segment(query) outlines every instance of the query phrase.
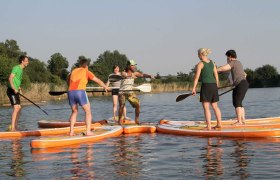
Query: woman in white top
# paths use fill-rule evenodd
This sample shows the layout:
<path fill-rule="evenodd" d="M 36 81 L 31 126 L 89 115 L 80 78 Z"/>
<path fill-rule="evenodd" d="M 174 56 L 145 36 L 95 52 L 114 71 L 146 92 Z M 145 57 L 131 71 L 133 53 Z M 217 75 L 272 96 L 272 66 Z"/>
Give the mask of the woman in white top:
<path fill-rule="evenodd" d="M 113 68 L 113 73 L 109 75 L 108 80 L 106 86 L 107 84 L 107 88 L 108 87 L 110 83 L 112 85 L 109 87 L 113 87 L 112 90 L 113 109 L 113 120 L 116 121 L 117 121 L 116 116 L 118 100 L 119 90 L 121 83 L 121 78 L 120 79 L 119 81 L 110 82 L 109 80 L 112 75 L 114 76 L 117 75 L 121 76 L 120 70 L 118 65 L 114 65 Z M 123 111 L 124 117 L 126 117 L 126 108 L 125 106 Z"/>

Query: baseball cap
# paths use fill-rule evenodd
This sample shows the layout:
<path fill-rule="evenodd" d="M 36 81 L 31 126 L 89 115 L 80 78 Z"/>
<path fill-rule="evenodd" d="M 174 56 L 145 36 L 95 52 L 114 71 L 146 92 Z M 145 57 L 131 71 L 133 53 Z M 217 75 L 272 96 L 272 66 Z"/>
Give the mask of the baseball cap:
<path fill-rule="evenodd" d="M 138 64 L 133 60 L 129 60 L 128 63 L 128 65 L 131 65 L 134 66 Z"/>

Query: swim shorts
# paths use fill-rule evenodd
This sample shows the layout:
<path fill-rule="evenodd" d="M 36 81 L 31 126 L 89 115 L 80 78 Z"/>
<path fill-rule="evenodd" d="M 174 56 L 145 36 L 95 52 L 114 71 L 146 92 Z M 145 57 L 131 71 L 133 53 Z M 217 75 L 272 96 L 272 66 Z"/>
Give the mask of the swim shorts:
<path fill-rule="evenodd" d="M 20 105 L 20 99 L 19 94 L 15 94 L 14 90 L 8 87 L 7 90 L 7 95 L 9 98 L 10 102 L 12 106 L 15 105 Z"/>
<path fill-rule="evenodd" d="M 80 104 L 78 105 L 83 106 L 89 102 L 88 97 L 85 90 L 70 90 L 72 91 L 68 91 L 68 96 L 69 104 L 72 108 L 73 105 Z"/>
<path fill-rule="evenodd" d="M 134 108 L 135 108 L 140 105 L 140 102 L 137 96 L 135 95 L 137 94 L 131 93 L 127 93 L 129 94 L 123 93 L 125 94 L 119 94 L 119 102 L 120 106 L 126 105 L 125 104 L 126 98 L 132 106 Z"/>

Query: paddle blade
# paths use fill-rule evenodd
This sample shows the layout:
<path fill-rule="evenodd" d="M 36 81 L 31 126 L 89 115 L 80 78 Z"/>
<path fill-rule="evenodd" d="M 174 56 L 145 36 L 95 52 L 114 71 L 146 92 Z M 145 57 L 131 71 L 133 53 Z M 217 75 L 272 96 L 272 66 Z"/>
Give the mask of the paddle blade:
<path fill-rule="evenodd" d="M 49 91 L 49 94 L 52 96 L 57 96 L 67 93 L 67 91 Z"/>
<path fill-rule="evenodd" d="M 121 80 L 122 78 L 122 76 L 121 75 L 113 74 L 111 75 L 110 75 L 108 79 L 110 83 L 111 82 L 116 82 Z"/>
<path fill-rule="evenodd" d="M 133 88 L 135 88 L 141 91 L 142 92 L 151 92 L 151 84 L 150 83 L 146 83 L 139 86 Z"/>
<path fill-rule="evenodd" d="M 191 93 L 184 93 L 186 94 L 181 94 L 177 96 L 176 101 L 177 102 L 181 101 L 192 95 Z"/>

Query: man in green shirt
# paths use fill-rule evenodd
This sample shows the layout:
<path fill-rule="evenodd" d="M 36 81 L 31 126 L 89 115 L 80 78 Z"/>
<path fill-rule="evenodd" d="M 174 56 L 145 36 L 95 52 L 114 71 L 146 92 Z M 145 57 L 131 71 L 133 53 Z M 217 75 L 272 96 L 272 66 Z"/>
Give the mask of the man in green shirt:
<path fill-rule="evenodd" d="M 19 93 L 21 93 L 21 87 L 20 87 L 22 80 L 23 68 L 24 68 L 28 65 L 29 61 L 27 56 L 23 55 L 19 57 L 19 65 L 14 66 L 11 73 L 9 77 L 7 92 L 7 96 L 8 96 L 12 106 L 13 106 L 12 121 L 10 129 L 10 131 L 17 131 L 17 125 L 21 109 Z"/>

